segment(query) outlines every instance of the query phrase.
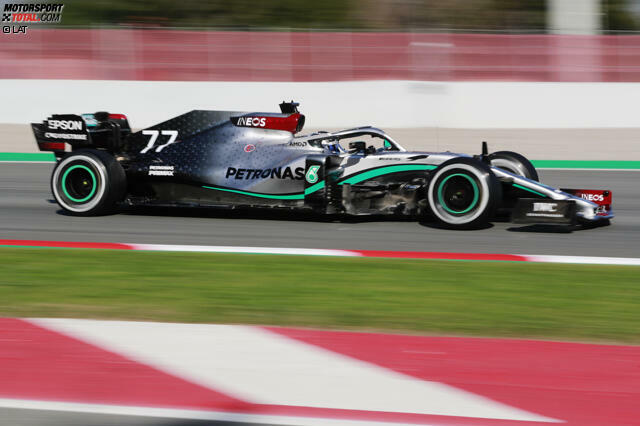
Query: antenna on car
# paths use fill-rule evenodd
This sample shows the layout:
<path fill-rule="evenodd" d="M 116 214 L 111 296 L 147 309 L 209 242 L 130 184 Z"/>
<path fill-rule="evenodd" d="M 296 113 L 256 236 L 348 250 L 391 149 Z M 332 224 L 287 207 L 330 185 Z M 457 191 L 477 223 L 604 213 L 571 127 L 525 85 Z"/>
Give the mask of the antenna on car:
<path fill-rule="evenodd" d="M 284 114 L 288 114 L 297 113 L 299 112 L 297 108 L 300 104 L 292 100 L 289 102 L 283 101 L 283 102 L 279 104 L 282 113 Z"/>
<path fill-rule="evenodd" d="M 489 154 L 488 149 L 488 145 L 486 141 L 483 141 L 482 144 L 481 161 L 487 164 L 489 164 L 488 155 Z"/>

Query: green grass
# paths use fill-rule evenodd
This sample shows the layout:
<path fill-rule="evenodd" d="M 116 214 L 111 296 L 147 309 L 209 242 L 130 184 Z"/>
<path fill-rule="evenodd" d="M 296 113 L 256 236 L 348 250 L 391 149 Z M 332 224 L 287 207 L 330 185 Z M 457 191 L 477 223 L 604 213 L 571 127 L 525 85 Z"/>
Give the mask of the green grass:
<path fill-rule="evenodd" d="M 188 253 L 163 253 L 96 250 L 13 248 L 0 248 L 0 316 L 15 316 L 105 318 L 189 322 L 241 323 L 485 336 L 508 336 L 597 341 L 640 342 L 640 267 L 629 267 L 489 262 L 470 262 L 292 256 Z"/>

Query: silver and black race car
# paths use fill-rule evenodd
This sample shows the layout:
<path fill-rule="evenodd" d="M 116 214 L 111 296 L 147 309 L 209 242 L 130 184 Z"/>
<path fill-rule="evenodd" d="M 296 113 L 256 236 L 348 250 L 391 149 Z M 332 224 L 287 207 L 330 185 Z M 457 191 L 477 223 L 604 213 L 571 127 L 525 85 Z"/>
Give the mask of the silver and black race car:
<path fill-rule="evenodd" d="M 421 219 L 431 217 L 451 228 L 472 228 L 482 226 L 496 217 L 497 212 L 511 212 L 513 221 L 521 223 L 548 223 L 605 222 L 612 217 L 611 192 L 606 190 L 561 190 L 542 184 L 532 163 L 520 154 L 506 151 L 488 153 L 485 142 L 481 154 L 476 156 L 447 152 L 409 152 L 384 131 L 374 127 L 361 127 L 335 132 L 320 132 L 298 136 L 306 121 L 294 102 L 282 102 L 279 113 L 259 113 L 195 110 L 133 133 L 125 115 L 102 112 L 78 115 L 53 115 L 42 123 L 33 123 L 32 127 L 40 150 L 53 151 L 58 161 L 51 177 L 51 188 L 56 201 L 65 210 L 76 215 L 95 215 L 113 212 L 123 206 L 193 206 L 304 209 L 331 215 L 406 215 Z"/>

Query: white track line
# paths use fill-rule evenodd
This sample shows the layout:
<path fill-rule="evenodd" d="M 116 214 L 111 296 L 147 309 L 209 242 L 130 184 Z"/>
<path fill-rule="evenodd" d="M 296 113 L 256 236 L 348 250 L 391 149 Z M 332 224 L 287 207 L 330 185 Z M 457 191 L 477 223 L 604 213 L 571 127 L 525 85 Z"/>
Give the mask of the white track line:
<path fill-rule="evenodd" d="M 226 246 L 169 245 L 147 244 L 127 244 L 135 250 L 150 251 L 199 252 L 224 253 L 257 254 L 311 255 L 316 256 L 359 257 L 377 257 L 374 255 L 366 255 L 357 250 L 321 249 L 291 248 L 261 247 Z M 605 257 L 591 256 L 543 255 L 536 255 L 518 254 L 529 262 L 548 263 L 589 264 L 614 265 L 640 266 L 640 258 Z M 437 260 L 436 257 L 431 260 Z"/>
<path fill-rule="evenodd" d="M 630 258 L 608 257 L 577 256 L 569 256 L 539 255 L 521 255 L 527 258 L 530 262 L 553 263 L 584 264 L 618 265 L 636 266 L 640 266 L 640 258 Z"/>
<path fill-rule="evenodd" d="M 261 247 L 223 246 L 182 245 L 139 244 L 129 244 L 134 250 L 153 251 L 197 252 L 228 253 L 265 254 L 305 255 L 322 256 L 337 256 L 356 257 L 361 255 L 356 252 L 346 250 L 328 249 L 285 248 Z"/>
<path fill-rule="evenodd" d="M 427 257 L 420 256 L 421 252 L 397 252 L 399 256 L 393 256 L 394 251 L 323 249 L 296 248 L 229 246 L 180 245 L 160 244 L 114 243 L 103 243 L 104 247 L 98 247 L 93 243 L 70 243 L 75 248 L 98 249 L 121 249 L 125 247 L 131 250 L 147 251 L 225 253 L 248 254 L 300 255 L 315 256 L 354 257 L 409 259 L 434 260 L 457 260 L 455 252 L 444 253 L 430 252 Z M 507 259 L 514 262 L 560 263 L 573 264 L 588 264 L 634 266 L 640 266 L 640 258 L 606 257 L 590 256 L 546 255 L 506 254 L 508 256 L 517 256 L 521 259 Z M 5 240 L 0 239 L 0 246 L 39 247 L 50 247 L 46 245 L 35 244 L 31 241 Z M 504 260 L 505 254 L 496 254 L 493 260 L 490 253 L 476 253 L 482 258 L 476 259 L 485 261 L 496 260 Z M 475 255 L 475 253 L 461 253 L 459 260 L 469 260 L 469 255 Z M 65 242 L 53 242 L 52 247 L 64 247 Z M 114 247 L 113 244 L 118 244 L 124 247 Z"/>
<path fill-rule="evenodd" d="M 558 422 L 552 419 L 518 409 L 442 383 L 417 379 L 397 372 L 276 334 L 258 327 L 223 325 L 155 323 L 58 319 L 35 319 L 35 324 L 72 336 L 198 384 L 252 403 L 304 407 L 465 417 L 522 421 Z"/>

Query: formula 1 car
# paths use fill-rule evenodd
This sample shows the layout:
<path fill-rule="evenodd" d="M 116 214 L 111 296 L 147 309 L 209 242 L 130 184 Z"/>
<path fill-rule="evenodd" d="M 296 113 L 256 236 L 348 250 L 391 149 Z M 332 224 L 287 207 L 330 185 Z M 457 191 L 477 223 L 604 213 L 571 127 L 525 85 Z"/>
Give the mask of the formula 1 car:
<path fill-rule="evenodd" d="M 56 201 L 65 211 L 78 215 L 96 215 L 110 213 L 123 206 L 271 207 L 289 209 L 307 209 L 329 215 L 407 215 L 420 219 L 430 216 L 450 228 L 473 228 L 486 225 L 500 211 L 511 212 L 513 221 L 520 223 L 550 223 L 603 222 L 613 217 L 610 190 L 561 190 L 542 184 L 532 163 L 520 154 L 504 151 L 489 154 L 485 142 L 481 154 L 476 156 L 446 152 L 409 152 L 383 131 L 374 127 L 361 127 L 335 132 L 321 132 L 296 136 L 303 128 L 305 119 L 294 102 L 282 102 L 279 113 L 259 113 L 195 110 L 133 133 L 125 115 L 102 112 L 78 115 L 53 115 L 42 123 L 33 123 L 32 128 L 40 150 L 53 151 L 58 161 L 51 177 L 51 188 Z"/>

